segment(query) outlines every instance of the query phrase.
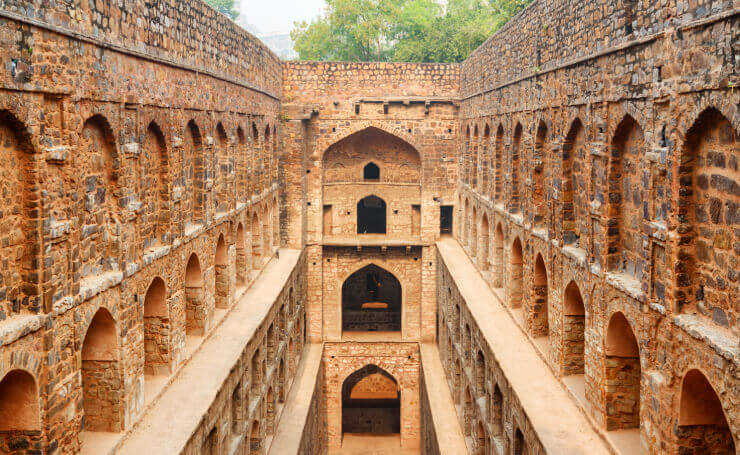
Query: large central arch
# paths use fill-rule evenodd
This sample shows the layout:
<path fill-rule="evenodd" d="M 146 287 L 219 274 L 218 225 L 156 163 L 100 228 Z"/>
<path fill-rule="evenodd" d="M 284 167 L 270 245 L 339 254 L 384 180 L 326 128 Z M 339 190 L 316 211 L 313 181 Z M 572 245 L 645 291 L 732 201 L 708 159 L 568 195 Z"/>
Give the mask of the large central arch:
<path fill-rule="evenodd" d="M 349 375 L 342 385 L 342 433 L 385 434 L 400 433 L 400 414 L 401 392 L 398 382 L 392 375 L 376 365 L 370 364 Z"/>
<path fill-rule="evenodd" d="M 370 264 L 356 271 L 345 280 L 342 286 L 342 331 L 401 331 L 402 321 L 402 288 L 399 280 L 390 272 L 374 264 Z"/>

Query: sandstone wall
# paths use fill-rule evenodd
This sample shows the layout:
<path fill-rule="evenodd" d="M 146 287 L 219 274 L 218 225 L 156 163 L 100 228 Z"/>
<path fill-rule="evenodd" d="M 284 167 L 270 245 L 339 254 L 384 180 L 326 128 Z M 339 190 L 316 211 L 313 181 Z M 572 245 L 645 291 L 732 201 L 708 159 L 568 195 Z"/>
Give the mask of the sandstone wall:
<path fill-rule="evenodd" d="M 292 201 L 299 201 L 286 209 L 286 223 L 292 227 L 286 234 L 286 242 L 307 245 L 310 282 L 308 327 L 310 340 L 335 339 L 342 334 L 335 329 L 341 326 L 341 313 L 335 310 L 333 288 L 342 284 L 326 280 L 335 276 L 320 269 L 333 270 L 334 264 L 328 263 L 325 249 L 337 246 L 372 246 L 373 258 L 385 247 L 392 245 L 422 247 L 422 253 L 407 256 L 407 268 L 420 270 L 421 284 L 404 291 L 404 312 L 409 316 L 405 339 L 433 339 L 434 260 L 430 245 L 439 235 L 439 205 L 454 204 L 456 122 L 459 76 L 458 65 L 308 62 L 284 62 L 284 101 L 282 105 L 286 142 L 285 179 L 291 183 L 286 193 Z M 357 235 L 357 204 L 363 197 L 376 195 L 386 202 L 387 234 Z M 364 181 L 362 170 L 370 161 L 380 167 L 380 178 L 376 181 Z M 420 309 L 415 302 L 425 302 Z"/>
<path fill-rule="evenodd" d="M 496 355 L 486 341 L 449 271 L 445 262 L 438 257 L 437 279 L 438 293 L 438 341 L 439 351 L 460 423 L 467 441 L 469 451 L 473 453 L 494 453 L 498 454 L 523 453 L 534 455 L 547 453 L 547 449 L 541 444 L 518 397 L 509 384 L 508 379 L 496 360 Z M 522 452 L 513 451 L 520 433 Z"/>
<path fill-rule="evenodd" d="M 304 332 L 305 308 L 302 298 L 305 286 L 305 261 L 302 256 L 297 266 L 293 271 L 257 332 L 252 337 L 237 363 L 233 366 L 228 378 L 217 393 L 216 398 L 205 414 L 181 453 L 185 455 L 218 454 L 230 453 L 249 454 L 267 453 L 305 346 Z M 315 396 L 313 400 L 319 400 L 321 396 Z M 320 447 L 320 438 L 315 443 Z M 315 409 L 319 404 L 312 404 Z"/>
<path fill-rule="evenodd" d="M 123 433 L 131 428 L 153 397 L 144 394 L 153 373 L 166 377 L 175 373 L 262 268 L 279 244 L 278 121 L 282 68 L 277 58 L 263 44 L 200 2 L 70 2 L 4 2 L 0 14 L 0 150 L 2 162 L 4 210 L 0 219 L 4 259 L 0 297 L 0 377 L 20 369 L 33 377 L 36 417 L 32 426 L 2 432 L 0 450 L 15 453 L 34 451 L 69 454 L 80 449 L 80 431 L 106 427 Z M 149 300 L 148 290 L 158 280 L 164 283 L 164 292 Z M 99 350 L 103 358 L 86 358 L 85 349 Z M 98 374 L 102 364 L 111 366 L 104 381 Z M 107 423 L 98 425 L 93 415 L 101 416 Z"/>
<path fill-rule="evenodd" d="M 736 2 L 605 2 L 589 4 L 556 0 L 534 2 L 461 64 L 459 195 L 455 234 L 491 285 L 500 292 L 557 374 L 567 385 L 583 374 L 583 389 L 573 393 L 599 429 L 639 428 L 643 449 L 650 454 L 726 447 L 739 437 L 737 407 L 740 385 L 731 372 L 738 371 L 738 217 L 738 138 L 740 123 L 736 46 L 739 28 Z M 689 394 L 683 378 L 697 368 L 714 388 L 729 429 L 717 437 L 689 438 L 695 427 L 679 417 Z M 616 337 L 627 341 L 630 331 L 639 350 L 639 362 L 624 362 L 618 375 L 612 370 L 618 362 L 605 351 L 612 321 L 623 316 L 631 329 Z M 629 416 L 639 412 L 639 422 Z"/>

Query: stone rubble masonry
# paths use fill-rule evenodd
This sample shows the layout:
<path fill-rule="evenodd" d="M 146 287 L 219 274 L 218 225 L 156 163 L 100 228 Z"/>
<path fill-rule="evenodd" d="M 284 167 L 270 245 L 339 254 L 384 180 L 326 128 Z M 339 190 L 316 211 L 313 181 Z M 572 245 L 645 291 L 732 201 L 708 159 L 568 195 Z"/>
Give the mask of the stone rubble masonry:
<path fill-rule="evenodd" d="M 35 426 L 0 430 L 0 453 L 77 453 L 81 448 L 82 430 L 128 432 L 151 403 L 145 391 L 150 381 L 163 382 L 176 373 L 246 286 L 252 283 L 280 243 L 278 164 L 279 111 L 282 71 L 281 62 L 266 46 L 200 1 L 159 2 L 154 6 L 141 2 L 4 1 L 0 14 L 0 141 L 3 204 L 0 233 L 4 258 L 0 273 L 0 379 L 17 370 L 33 376 Z M 161 303 L 145 301 L 147 291 L 156 278 L 165 283 Z M 107 358 L 85 359 L 84 348 L 111 347 Z M 218 238 L 224 236 L 225 258 L 216 258 Z M 165 309 L 154 317 L 144 317 L 152 304 Z M 192 255 L 196 258 L 198 273 L 185 272 Z M 111 318 L 112 324 L 98 322 L 97 314 Z"/>
<path fill-rule="evenodd" d="M 218 333 L 218 324 L 238 296 L 253 284 L 279 246 L 301 250 L 303 289 L 288 300 L 301 303 L 300 339 L 327 345 L 320 383 L 306 426 L 317 430 L 317 440 L 300 443 L 306 453 L 336 446 L 341 439 L 340 377 L 378 361 L 418 398 L 403 404 L 402 442 L 431 452 L 428 404 L 421 399 L 419 343 L 435 343 L 446 329 L 439 319 L 441 265 L 438 255 L 441 206 L 454 207 L 452 233 L 599 434 L 622 428 L 649 454 L 718 452 L 740 446 L 740 215 L 738 48 L 740 21 L 738 1 L 535 0 L 460 64 L 281 62 L 264 44 L 201 2 L 7 0 L 0 7 L 0 382 L 0 388 L 23 398 L 22 418 L 0 419 L 0 454 L 66 454 L 80 451 L 85 431 L 109 429 L 124 437 L 152 404 L 144 390 L 174 378 L 204 339 Z M 223 427 L 236 420 L 242 454 L 265 451 L 288 386 L 264 366 L 281 351 L 288 322 L 280 318 L 265 330 L 266 343 L 238 365 L 234 375 L 250 371 L 241 396 L 260 421 L 226 415 L 233 391 L 227 383 L 188 446 L 188 453 L 228 453 Z M 352 339 L 342 333 L 341 287 L 346 277 L 370 263 L 386 269 L 403 284 L 402 331 Z M 459 415 L 471 451 L 543 453 L 549 449 L 535 436 L 518 401 L 507 398 L 505 419 L 492 412 L 485 426 L 474 427 L 472 407 L 460 406 Z M 386 201 L 387 234 L 357 234 L 358 201 L 372 195 Z M 455 346 L 439 346 L 441 353 L 468 352 L 477 337 L 475 320 L 469 320 L 470 333 L 455 334 Z M 464 373 L 476 392 L 475 358 L 464 366 L 446 365 L 453 389 Z M 380 179 L 365 181 L 362 169 L 371 162 L 380 168 Z M 505 399 L 490 389 L 489 409 Z M 267 379 L 276 383 L 271 397 L 262 385 Z M 707 399 L 704 409 L 692 402 L 698 395 Z"/>

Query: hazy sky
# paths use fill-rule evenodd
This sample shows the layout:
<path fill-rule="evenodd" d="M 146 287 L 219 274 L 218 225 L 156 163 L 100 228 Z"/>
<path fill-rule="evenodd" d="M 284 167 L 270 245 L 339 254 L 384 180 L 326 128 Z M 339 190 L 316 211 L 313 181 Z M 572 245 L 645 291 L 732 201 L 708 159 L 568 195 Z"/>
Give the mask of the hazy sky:
<path fill-rule="evenodd" d="M 292 30 L 294 21 L 301 20 L 309 20 L 319 15 L 325 5 L 324 0 L 241 0 L 240 15 L 239 22 L 245 21 L 257 27 L 261 33 L 269 34 L 276 33 L 288 33 Z"/>

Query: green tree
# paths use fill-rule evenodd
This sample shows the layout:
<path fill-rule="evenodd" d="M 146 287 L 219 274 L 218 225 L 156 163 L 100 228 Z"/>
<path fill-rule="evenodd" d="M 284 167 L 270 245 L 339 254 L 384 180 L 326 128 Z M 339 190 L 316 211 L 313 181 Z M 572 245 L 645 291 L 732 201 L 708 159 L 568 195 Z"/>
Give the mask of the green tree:
<path fill-rule="evenodd" d="M 219 12 L 225 15 L 234 20 L 239 16 L 239 12 L 235 4 L 235 0 L 204 0 L 205 2 Z"/>
<path fill-rule="evenodd" d="M 291 35 L 300 59 L 315 60 L 382 61 L 386 60 L 416 62 L 460 62 L 512 17 L 533 0 L 448 0 L 444 6 L 437 0 L 327 0 L 326 15 L 311 22 L 296 23 Z"/>

